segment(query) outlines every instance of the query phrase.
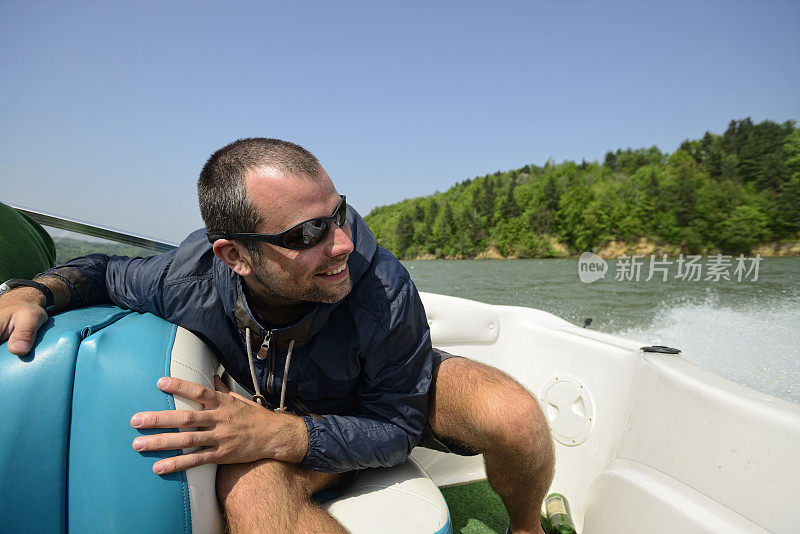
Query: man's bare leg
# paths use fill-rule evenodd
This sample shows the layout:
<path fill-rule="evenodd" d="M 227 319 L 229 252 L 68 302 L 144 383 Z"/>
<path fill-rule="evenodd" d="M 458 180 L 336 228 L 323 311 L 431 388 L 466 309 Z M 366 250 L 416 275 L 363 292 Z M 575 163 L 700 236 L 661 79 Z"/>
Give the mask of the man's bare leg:
<path fill-rule="evenodd" d="M 331 486 L 339 480 L 339 475 L 318 472 L 295 465 L 273 460 L 263 460 L 247 464 L 218 465 L 217 480 L 217 496 L 226 516 L 230 532 L 237 533 L 287 532 L 300 533 L 345 533 L 346 531 L 338 521 L 310 500 L 314 493 Z"/>
<path fill-rule="evenodd" d="M 429 424 L 436 435 L 453 439 L 483 453 L 489 483 L 502 499 L 510 518 L 512 531 L 516 533 L 541 533 L 540 518 L 541 505 L 554 475 L 554 449 L 549 427 L 536 399 L 511 377 L 496 369 L 465 358 L 454 357 L 443 361 L 434 371 L 434 382 L 429 403 Z"/>

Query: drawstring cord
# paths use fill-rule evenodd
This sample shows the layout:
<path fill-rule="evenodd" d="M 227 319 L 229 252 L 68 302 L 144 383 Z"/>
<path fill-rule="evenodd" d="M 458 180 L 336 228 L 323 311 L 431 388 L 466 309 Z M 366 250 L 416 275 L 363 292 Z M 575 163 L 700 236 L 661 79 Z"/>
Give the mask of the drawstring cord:
<path fill-rule="evenodd" d="M 251 339 L 250 328 L 246 328 L 245 334 L 246 340 L 246 349 L 251 378 L 254 387 L 255 395 L 252 396 L 252 400 L 262 406 L 266 408 L 266 399 L 261 393 L 256 377 L 254 363 L 254 357 L 251 351 Z M 285 411 L 285 400 L 286 388 L 292 353 L 295 344 L 295 340 L 291 340 L 289 344 L 288 352 L 285 364 L 280 394 L 280 399 L 279 406 L 275 411 L 281 412 Z"/>
<path fill-rule="evenodd" d="M 248 327 L 245 332 L 246 342 L 246 350 L 248 357 L 248 361 L 252 382 L 254 387 L 255 395 L 252 396 L 252 400 L 263 407 L 266 407 L 266 399 L 261 393 L 256 377 L 254 363 L 254 358 L 251 349 L 251 339 L 250 328 Z"/>
<path fill-rule="evenodd" d="M 285 410 L 284 404 L 285 400 L 286 387 L 291 358 L 292 352 L 295 342 L 295 340 L 291 340 L 289 344 L 288 352 L 285 364 L 284 372 L 281 389 L 279 408 L 275 411 L 279 411 L 281 412 Z"/>

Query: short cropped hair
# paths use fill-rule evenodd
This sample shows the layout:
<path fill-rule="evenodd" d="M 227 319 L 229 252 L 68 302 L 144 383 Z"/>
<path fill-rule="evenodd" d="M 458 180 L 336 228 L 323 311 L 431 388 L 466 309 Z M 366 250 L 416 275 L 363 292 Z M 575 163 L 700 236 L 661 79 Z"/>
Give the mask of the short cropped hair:
<path fill-rule="evenodd" d="M 261 216 L 247 197 L 245 179 L 247 172 L 260 167 L 268 167 L 295 175 L 317 179 L 321 170 L 321 166 L 317 158 L 304 148 L 294 143 L 270 138 L 245 138 L 236 141 L 214 152 L 206 162 L 200 174 L 197 185 L 200 209 L 208 233 L 254 233 L 262 222 Z M 255 257 L 261 255 L 256 241 L 242 241 L 242 245 Z"/>

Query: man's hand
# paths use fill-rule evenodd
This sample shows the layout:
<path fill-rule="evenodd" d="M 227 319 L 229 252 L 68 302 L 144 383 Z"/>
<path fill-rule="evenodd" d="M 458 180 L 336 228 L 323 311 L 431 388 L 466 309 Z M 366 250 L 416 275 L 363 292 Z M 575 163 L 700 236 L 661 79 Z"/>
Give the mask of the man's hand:
<path fill-rule="evenodd" d="M 0 342 L 9 340 L 7 346 L 9 352 L 19 356 L 27 355 L 32 349 L 38 330 L 47 321 L 48 316 L 42 306 L 44 302 L 44 297 L 41 292 L 34 288 L 23 287 L 14 289 L 0 297 Z"/>
<path fill-rule="evenodd" d="M 153 472 L 162 475 L 210 463 L 223 464 L 246 463 L 268 458 L 295 463 L 302 461 L 308 449 L 308 436 L 305 423 L 301 418 L 292 415 L 273 412 L 229 390 L 219 377 L 214 376 L 216 391 L 182 379 L 164 377 L 158 380 L 157 385 L 163 392 L 175 394 L 200 403 L 204 408 L 199 411 L 170 410 L 155 412 L 142 412 L 132 415 L 131 426 L 138 429 L 153 428 L 197 428 L 197 431 L 174 432 L 136 437 L 133 442 L 133 448 L 139 452 L 161 450 L 201 448 L 196 451 L 160 460 L 153 465 Z"/>

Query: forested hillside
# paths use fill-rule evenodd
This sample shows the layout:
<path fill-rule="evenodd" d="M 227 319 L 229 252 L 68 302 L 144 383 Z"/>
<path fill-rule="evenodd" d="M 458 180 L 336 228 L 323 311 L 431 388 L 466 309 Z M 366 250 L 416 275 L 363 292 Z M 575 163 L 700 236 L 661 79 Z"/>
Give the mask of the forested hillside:
<path fill-rule="evenodd" d="M 748 253 L 766 242 L 790 242 L 800 240 L 800 132 L 794 121 L 754 123 L 749 119 L 731 121 L 723 135 L 707 132 L 702 139 L 684 141 L 673 154 L 662 153 L 657 147 L 609 151 L 602 162 L 547 162 L 542 166 L 532 165 L 462 181 L 444 192 L 376 208 L 365 218 L 380 243 L 401 258 L 547 257 L 572 255 L 591 250 L 614 254 L 644 247 L 645 251 L 700 253 Z"/>

